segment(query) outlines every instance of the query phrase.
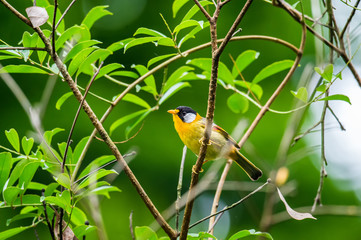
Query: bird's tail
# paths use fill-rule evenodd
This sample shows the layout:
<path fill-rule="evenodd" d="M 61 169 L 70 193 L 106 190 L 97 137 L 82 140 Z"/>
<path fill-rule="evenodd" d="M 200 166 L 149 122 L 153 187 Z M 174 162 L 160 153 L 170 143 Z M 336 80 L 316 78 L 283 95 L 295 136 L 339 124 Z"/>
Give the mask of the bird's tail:
<path fill-rule="evenodd" d="M 244 156 L 239 152 L 235 149 L 231 152 L 230 157 L 230 158 L 236 162 L 246 173 L 251 179 L 251 180 L 255 181 L 259 179 L 262 175 L 262 171 L 258 168 Z"/>

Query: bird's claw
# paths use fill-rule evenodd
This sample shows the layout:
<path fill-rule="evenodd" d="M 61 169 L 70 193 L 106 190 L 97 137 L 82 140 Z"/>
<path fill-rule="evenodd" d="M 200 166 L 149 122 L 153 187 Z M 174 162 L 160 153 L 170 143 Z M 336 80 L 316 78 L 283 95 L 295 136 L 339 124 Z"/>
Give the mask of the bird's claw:
<path fill-rule="evenodd" d="M 196 165 L 193 165 L 192 170 L 193 173 L 196 174 L 200 173 L 204 171 L 202 167 L 198 173 L 197 173 L 195 169 L 196 169 Z"/>

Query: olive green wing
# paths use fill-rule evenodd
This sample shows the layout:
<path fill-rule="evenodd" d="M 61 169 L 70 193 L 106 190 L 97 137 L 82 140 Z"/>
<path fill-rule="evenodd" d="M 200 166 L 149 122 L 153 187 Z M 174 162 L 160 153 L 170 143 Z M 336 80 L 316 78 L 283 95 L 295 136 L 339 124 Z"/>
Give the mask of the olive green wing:
<path fill-rule="evenodd" d="M 240 148 L 238 144 L 224 129 L 213 123 L 212 130 L 220 134 L 221 135 L 230 142 L 238 149 Z M 204 117 L 202 120 L 202 125 L 204 126 L 202 126 L 205 130 L 205 123 L 206 119 Z"/>

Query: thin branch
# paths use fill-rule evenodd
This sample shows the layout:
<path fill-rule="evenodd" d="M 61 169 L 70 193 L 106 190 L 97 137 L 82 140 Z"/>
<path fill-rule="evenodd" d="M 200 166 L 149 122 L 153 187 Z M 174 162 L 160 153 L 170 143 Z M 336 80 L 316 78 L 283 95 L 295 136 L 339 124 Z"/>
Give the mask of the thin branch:
<path fill-rule="evenodd" d="M 193 224 L 189 226 L 189 229 L 201 223 L 210 218 L 218 215 L 219 214 L 229 210 L 237 206 L 241 203 L 243 202 L 259 191 L 264 187 L 270 183 L 271 183 L 271 179 L 268 179 L 266 182 L 256 189 L 238 201 L 229 206 L 228 206 L 217 212 L 206 217 L 201 219 Z"/>
<path fill-rule="evenodd" d="M 72 6 L 75 2 L 77 0 L 73 0 L 68 6 L 58 21 L 55 27 L 55 31 L 56 30 L 61 22 Z"/>
<path fill-rule="evenodd" d="M 58 4 L 57 0 L 54 0 L 54 11 L 53 15 L 52 28 L 52 48 L 53 54 L 54 54 L 56 50 L 55 45 L 55 37 L 56 27 L 55 29 L 56 16 L 58 5 Z"/>
<path fill-rule="evenodd" d="M 194 0 L 195 3 L 204 15 L 209 22 L 211 18 L 211 16 L 209 14 L 199 2 L 198 0 Z"/>
<path fill-rule="evenodd" d="M 357 0 L 345 24 L 344 27 L 339 35 L 339 38 L 342 39 L 343 39 L 344 35 L 354 16 L 357 9 L 356 9 L 358 6 L 360 2 L 360 0 Z"/>
<path fill-rule="evenodd" d="M 185 159 L 187 151 L 187 147 L 186 144 L 183 148 L 182 157 L 180 167 L 178 183 L 177 188 L 177 198 L 175 203 L 176 215 L 176 226 L 175 228 L 178 233 L 179 228 L 179 224 L 180 208 L 180 202 L 182 195 L 182 190 L 183 176 Z"/>
<path fill-rule="evenodd" d="M 49 229 L 49 231 L 51 235 L 52 240 L 55 240 L 54 232 L 52 228 L 52 226 L 49 220 L 49 218 L 47 212 L 46 202 L 45 200 L 42 202 L 44 210 L 44 214 L 47 224 L 47 225 Z M 42 195 L 44 198 L 44 195 L 45 189 L 42 189 Z"/>
<path fill-rule="evenodd" d="M 328 105 L 327 106 L 327 107 L 330 112 L 336 120 L 337 121 L 339 125 L 341 130 L 344 131 L 346 131 L 345 127 L 343 125 L 340 120 L 334 112 L 332 108 Z"/>
<path fill-rule="evenodd" d="M 131 211 L 129 218 L 129 226 L 132 239 L 134 240 L 136 239 L 134 234 L 133 223 L 133 211 Z"/>
<path fill-rule="evenodd" d="M 220 179 L 218 183 L 216 192 L 214 198 L 211 211 L 211 215 L 216 213 L 219 205 L 219 201 L 223 188 L 225 181 L 231 166 L 232 160 L 228 160 L 223 171 Z M 212 216 L 209 221 L 209 225 L 208 232 L 212 234 L 213 234 L 213 230 L 216 222 L 215 216 Z"/>
<path fill-rule="evenodd" d="M 247 1 L 243 7 L 239 14 L 232 25 L 224 39 L 221 43 L 219 47 L 218 52 L 221 54 L 230 40 L 237 29 L 239 24 L 243 18 L 245 14 L 249 8 L 253 1 L 254 0 L 247 0 Z"/>
<path fill-rule="evenodd" d="M 28 19 L 18 11 L 10 4 L 5 0 L 0 0 L 3 5 L 8 8 L 12 13 L 13 11 L 13 14 L 26 24 L 32 28 L 33 28 L 33 27 L 29 19 Z"/>
<path fill-rule="evenodd" d="M 293 141 L 294 141 L 291 146 L 294 146 L 297 142 L 308 134 L 315 128 L 322 123 L 320 122 L 322 121 L 319 121 L 303 133 L 295 137 L 294 137 Z"/>

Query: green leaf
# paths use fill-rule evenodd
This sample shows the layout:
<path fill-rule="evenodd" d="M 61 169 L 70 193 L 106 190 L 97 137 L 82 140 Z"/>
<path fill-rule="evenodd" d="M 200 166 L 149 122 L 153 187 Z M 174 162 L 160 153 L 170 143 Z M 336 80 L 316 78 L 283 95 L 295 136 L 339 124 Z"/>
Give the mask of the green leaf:
<path fill-rule="evenodd" d="M 103 17 L 107 15 L 112 15 L 112 13 L 107 10 L 104 9 L 110 7 L 106 5 L 104 6 L 97 6 L 91 9 L 86 16 L 82 22 L 88 29 L 92 29 L 91 28 L 96 21 Z"/>
<path fill-rule="evenodd" d="M 55 181 L 67 189 L 71 189 L 70 177 L 69 176 L 67 173 L 61 173 L 56 176 L 56 177 L 54 176 Z"/>
<path fill-rule="evenodd" d="M 228 240 L 236 240 L 248 237 L 249 236 L 258 236 L 263 238 L 261 239 L 268 239 L 273 240 L 272 236 L 268 233 L 264 232 L 260 232 L 256 231 L 253 229 L 249 230 L 243 230 L 238 232 L 231 236 Z"/>
<path fill-rule="evenodd" d="M 128 139 L 129 137 L 129 135 L 134 128 L 150 113 L 152 112 L 152 109 L 149 109 L 138 118 L 138 120 L 126 128 L 125 133 L 126 138 Z"/>
<path fill-rule="evenodd" d="M 206 232 L 200 232 L 196 234 L 189 233 L 191 234 L 188 234 L 187 239 L 188 240 L 205 240 L 212 239 L 216 240 L 218 239 L 211 234 Z"/>
<path fill-rule="evenodd" d="M 61 109 L 61 107 L 66 100 L 71 96 L 73 95 L 73 92 L 70 92 L 63 94 L 58 100 L 56 103 L 56 109 L 59 110 Z"/>
<path fill-rule="evenodd" d="M 92 65 L 95 62 L 99 60 L 99 62 L 101 62 L 105 60 L 112 52 L 110 50 L 106 49 L 98 49 L 93 52 L 81 63 L 77 72 L 77 76 L 81 73 L 83 73 L 87 74 L 91 76 L 93 75 L 95 71 Z"/>
<path fill-rule="evenodd" d="M 211 72 L 212 64 L 212 59 L 210 58 L 199 58 L 197 59 L 193 59 L 187 62 L 187 64 L 190 64 L 195 66 L 209 73 Z M 230 72 L 225 64 L 221 62 L 219 62 L 218 71 L 218 77 L 225 82 L 234 86 L 233 76 L 231 72 Z"/>
<path fill-rule="evenodd" d="M 195 70 L 194 69 L 193 67 L 185 66 L 181 66 L 171 74 L 169 78 L 167 80 L 162 90 L 162 93 L 166 92 L 171 87 L 177 83 L 181 82 L 190 72 L 191 71 Z"/>
<path fill-rule="evenodd" d="M 124 53 L 129 49 L 132 47 L 140 45 L 147 43 L 153 42 L 157 42 L 158 40 L 162 38 L 163 37 L 145 37 L 141 38 L 137 38 L 132 40 L 128 43 L 125 45 L 124 49 Z"/>
<path fill-rule="evenodd" d="M 45 189 L 44 195 L 45 197 L 50 196 L 54 193 L 59 185 L 59 184 L 54 182 L 49 184 L 48 184 L 46 188 Z"/>
<path fill-rule="evenodd" d="M 146 226 L 136 226 L 135 229 L 135 236 L 136 240 L 158 240 L 158 238 L 156 234 L 150 227 Z"/>
<path fill-rule="evenodd" d="M 136 73 L 131 71 L 117 71 L 110 73 L 109 76 L 118 76 L 127 77 L 135 79 L 136 79 L 140 76 Z"/>
<path fill-rule="evenodd" d="M 255 95 L 258 99 L 262 99 L 261 98 L 263 94 L 263 90 L 261 86 L 260 85 L 249 82 L 242 81 L 238 80 L 234 80 L 235 84 L 243 88 L 247 89 L 247 91 L 251 90 Z"/>
<path fill-rule="evenodd" d="M 46 189 L 47 187 L 47 185 L 41 183 L 35 182 L 30 182 L 28 185 L 28 189 L 41 191 L 42 189 Z"/>
<path fill-rule="evenodd" d="M 90 54 L 97 48 L 93 47 L 91 48 L 87 48 L 82 50 L 78 53 L 75 55 L 68 68 L 68 71 L 71 76 L 77 71 L 79 66 L 88 56 Z"/>
<path fill-rule="evenodd" d="M 31 206 L 39 206 L 43 204 L 40 201 L 40 196 L 36 195 L 28 194 L 30 195 L 23 195 L 22 198 L 18 197 L 13 203 L 11 207 L 11 205 L 5 205 L 5 203 L 4 202 L 0 202 L 0 208 L 18 207 Z M 20 189 L 19 190 L 20 192 Z"/>
<path fill-rule="evenodd" d="M 18 214 L 11 218 L 6 221 L 6 226 L 8 226 L 12 223 L 16 221 L 17 221 L 28 218 L 35 218 L 39 215 L 38 214 L 32 213 L 28 213 L 24 214 Z"/>
<path fill-rule="evenodd" d="M 56 50 L 58 50 L 63 47 L 66 41 L 79 42 L 85 41 L 86 40 L 90 40 L 90 36 L 89 29 L 84 26 L 78 26 L 76 25 L 69 28 L 63 33 L 60 36 L 57 40 L 55 44 L 56 48 Z"/>
<path fill-rule="evenodd" d="M 177 33 L 186 28 L 187 28 L 195 26 L 200 26 L 202 29 L 203 27 L 204 22 L 202 21 L 191 20 L 193 19 L 189 20 L 182 21 L 179 25 L 178 25 L 174 28 L 173 33 L 174 34 L 179 34 Z"/>
<path fill-rule="evenodd" d="M 108 198 L 109 200 L 110 198 L 110 197 L 109 193 L 112 192 L 120 192 L 122 191 L 118 188 L 114 186 L 102 186 L 91 190 L 90 193 L 91 194 L 103 195 L 104 196 Z"/>
<path fill-rule="evenodd" d="M 170 87 L 168 91 L 166 91 L 159 101 L 159 105 L 160 105 L 174 94 L 179 91 L 185 87 L 190 87 L 191 85 L 187 82 L 180 82 L 175 84 L 171 87 Z"/>
<path fill-rule="evenodd" d="M 172 8 L 173 14 L 173 18 L 175 18 L 177 13 L 178 13 L 178 11 L 190 0 L 175 0 L 173 3 Z"/>
<path fill-rule="evenodd" d="M 42 64 L 44 60 L 48 54 L 46 51 L 37 51 L 37 53 L 40 64 Z M 41 39 L 40 37 L 38 38 L 37 47 L 42 48 L 46 47 L 45 46 L 45 45 Z M 51 31 L 50 31 L 46 29 L 44 29 L 43 32 L 45 36 L 49 38 L 50 34 L 51 36 Z"/>
<path fill-rule="evenodd" d="M 146 101 L 136 95 L 129 93 L 127 93 L 123 98 L 122 100 L 136 104 L 147 109 L 150 109 L 151 107 Z"/>
<path fill-rule="evenodd" d="M 52 140 L 53 136 L 54 136 L 58 133 L 63 131 L 65 130 L 60 128 L 56 128 L 50 131 L 46 131 L 44 134 L 44 138 L 45 140 L 48 144 L 50 147 Z"/>
<path fill-rule="evenodd" d="M 90 233 L 95 230 L 96 230 L 96 227 L 94 226 L 88 225 L 90 226 L 86 225 L 82 224 L 84 225 L 76 226 L 77 227 L 73 228 L 73 231 L 75 235 L 78 239 L 82 239 L 82 237 Z"/>
<path fill-rule="evenodd" d="M 141 110 L 133 113 L 131 114 L 126 115 L 120 118 L 114 122 L 112 124 L 110 127 L 110 133 L 111 135 L 114 131 L 116 129 L 123 124 L 128 121 L 132 119 L 137 117 L 138 116 L 147 112 L 146 108 L 145 110 Z"/>
<path fill-rule="evenodd" d="M 84 188 L 97 181 L 97 180 L 110 174 L 118 174 L 115 170 L 111 169 L 112 170 L 100 169 L 99 170 L 93 173 L 88 176 L 76 187 L 76 191 L 77 191 Z"/>
<path fill-rule="evenodd" d="M 333 64 L 328 64 L 330 65 L 327 65 L 323 71 L 318 67 L 315 67 L 314 70 L 328 82 L 331 82 L 333 77 Z"/>
<path fill-rule="evenodd" d="M 138 28 L 134 34 L 134 36 L 142 34 L 151 36 L 156 37 L 168 37 L 165 35 L 164 34 L 152 29 L 141 27 L 142 28 Z"/>
<path fill-rule="evenodd" d="M 16 235 L 32 227 L 33 226 L 28 226 L 24 227 L 19 227 L 6 230 L 2 232 L 0 232 L 0 240 L 4 240 Z"/>
<path fill-rule="evenodd" d="M 80 209 L 78 207 L 74 207 L 72 210 L 71 220 L 76 226 L 83 225 L 88 219 L 87 220 L 87 215 Z"/>
<path fill-rule="evenodd" d="M 249 103 L 248 99 L 247 99 L 241 95 L 234 93 L 227 99 L 227 104 L 228 106 L 233 112 L 238 113 L 246 113 L 249 107 Z"/>
<path fill-rule="evenodd" d="M 243 52 L 237 57 L 236 61 L 236 65 L 233 66 L 232 70 L 232 74 L 234 78 L 238 78 L 236 77 L 239 76 L 239 72 L 241 72 L 242 73 L 244 69 L 248 66 L 254 61 L 258 58 L 259 54 L 260 53 L 253 50 L 247 50 Z"/>
<path fill-rule="evenodd" d="M 53 5 L 49 5 L 45 7 L 45 8 L 47 12 L 49 17 L 47 22 L 48 22 L 49 25 L 52 26 L 52 22 L 54 17 L 54 7 Z M 65 26 L 64 19 L 63 22 L 62 20 L 56 30 L 60 33 L 63 33 L 65 28 Z M 60 19 L 62 15 L 62 14 L 58 7 L 57 10 L 56 19 L 55 23 L 57 23 Z"/>
<path fill-rule="evenodd" d="M 5 184 L 9 176 L 12 165 L 12 157 L 10 153 L 8 152 L 4 152 L 0 153 L 0 195 L 3 190 Z"/>
<path fill-rule="evenodd" d="M 182 44 L 183 44 L 190 39 L 194 38 L 195 35 L 200 31 L 210 26 L 210 23 L 209 22 L 205 22 L 202 27 L 200 26 L 198 26 L 193 29 L 188 33 L 179 41 L 178 46 L 180 48 Z"/>
<path fill-rule="evenodd" d="M 328 83 L 323 83 L 316 88 L 317 91 L 325 93 L 327 89 L 328 85 Z"/>
<path fill-rule="evenodd" d="M 147 68 L 148 68 L 152 65 L 158 62 L 171 57 L 176 55 L 178 54 L 172 53 L 174 54 L 169 54 L 158 56 L 153 58 L 148 61 Z"/>
<path fill-rule="evenodd" d="M 308 93 L 306 88 L 305 87 L 301 87 L 296 91 L 298 92 L 292 91 L 291 90 L 291 94 L 295 96 L 297 98 L 301 100 L 302 102 L 307 103 L 308 97 Z"/>
<path fill-rule="evenodd" d="M 55 205 L 60 207 L 64 209 L 65 211 L 70 212 L 71 210 L 70 194 L 68 190 L 66 190 L 62 192 L 64 193 L 59 193 L 55 195 L 57 196 L 51 196 L 45 197 L 45 199 L 46 203 L 51 204 L 55 204 Z"/>
<path fill-rule="evenodd" d="M 188 11 L 184 17 L 183 16 L 182 22 L 190 19 L 198 12 L 200 11 L 200 8 L 198 6 L 194 4 L 194 6 Z M 213 3 L 209 1 L 203 0 L 204 1 L 199 1 L 200 5 L 204 7 L 208 5 L 212 5 Z"/>
<path fill-rule="evenodd" d="M 318 100 L 320 101 L 324 101 L 328 100 L 326 101 L 335 100 L 339 100 L 349 103 L 351 106 L 351 102 L 348 96 L 341 94 L 334 94 L 336 95 L 332 95 Z"/>
<path fill-rule="evenodd" d="M 88 142 L 89 138 L 89 136 L 88 136 L 86 137 L 85 137 L 79 141 L 79 142 L 76 146 L 73 153 L 73 160 L 72 164 L 76 164 L 79 160 L 82 153 L 85 147 Z"/>
<path fill-rule="evenodd" d="M 101 44 L 101 42 L 96 40 L 86 40 L 78 43 L 73 47 L 71 49 L 64 59 L 64 63 L 65 63 L 74 58 L 79 52 L 96 44 Z"/>
<path fill-rule="evenodd" d="M 25 31 L 23 34 L 22 39 L 22 43 L 24 47 L 36 47 L 38 40 L 39 37 L 37 33 L 30 34 L 29 32 Z M 30 51 L 29 53 L 29 57 L 30 56 L 33 51 Z"/>
<path fill-rule="evenodd" d="M 17 197 L 21 190 L 20 188 L 16 187 L 8 187 L 3 191 L 3 195 L 4 201 L 5 201 L 7 205 L 13 205 L 13 203 Z"/>
<path fill-rule="evenodd" d="M 28 156 L 32 148 L 34 143 L 34 139 L 33 138 L 29 138 L 29 140 L 25 135 L 22 139 L 22 147 L 24 152 L 26 156 Z"/>
<path fill-rule="evenodd" d="M 135 39 L 136 38 L 126 38 L 128 39 L 124 39 L 118 42 L 116 42 L 107 47 L 107 49 L 113 52 L 117 51 L 124 48 L 126 45 L 126 44 Z"/>
<path fill-rule="evenodd" d="M 149 92 L 155 96 L 158 94 L 157 91 L 157 90 L 154 77 L 153 75 L 149 75 L 144 81 L 144 82 L 149 88 L 148 92 Z M 132 68 L 136 69 L 141 76 L 142 76 L 148 72 L 149 71 L 145 66 L 141 65 L 133 65 Z"/>
<path fill-rule="evenodd" d="M 17 131 L 13 128 L 11 128 L 8 132 L 6 129 L 5 134 L 8 140 L 14 149 L 18 152 L 20 152 L 20 144 L 19 137 Z"/>
<path fill-rule="evenodd" d="M 101 68 L 98 74 L 95 79 L 95 80 L 100 78 L 104 76 L 117 69 L 124 68 L 124 65 L 117 63 L 113 63 L 106 65 Z"/>
<path fill-rule="evenodd" d="M 17 56 L 12 56 L 8 55 L 10 56 L 5 55 L 1 55 L 3 56 L 0 56 L 0 60 L 5 60 L 9 59 L 20 58 Z"/>
<path fill-rule="evenodd" d="M 21 188 L 23 194 L 25 192 L 29 184 L 33 178 L 40 164 L 39 162 L 31 162 L 27 164 L 26 164 L 19 178 L 19 182 L 18 184 L 19 188 Z"/>
<path fill-rule="evenodd" d="M 39 68 L 32 65 L 8 65 L 6 66 L 5 66 L 0 69 L 0 73 L 17 73 L 30 74 L 34 73 L 37 74 L 49 74 L 49 72 L 47 72 Z"/>
<path fill-rule="evenodd" d="M 81 173 L 78 178 L 79 179 L 83 178 L 84 176 L 88 174 L 93 170 L 102 166 L 116 159 L 115 158 L 113 155 L 106 155 L 104 156 L 99 157 L 92 161 L 91 162 Z"/>
<path fill-rule="evenodd" d="M 157 45 L 162 46 L 166 46 L 175 48 L 176 46 L 175 42 L 170 38 L 166 37 L 162 37 L 164 38 L 160 38 L 157 43 Z"/>
<path fill-rule="evenodd" d="M 268 77 L 275 74 L 285 70 L 291 68 L 294 62 L 293 60 L 284 60 L 276 62 L 275 62 L 267 66 L 260 71 L 255 77 L 252 81 L 254 83 L 258 83 Z"/>
<path fill-rule="evenodd" d="M 16 181 L 18 179 L 24 168 L 28 162 L 28 160 L 26 159 L 22 159 L 24 160 L 19 161 L 13 169 L 10 175 L 10 177 L 6 184 L 8 185 L 6 186 L 12 186 Z"/>

